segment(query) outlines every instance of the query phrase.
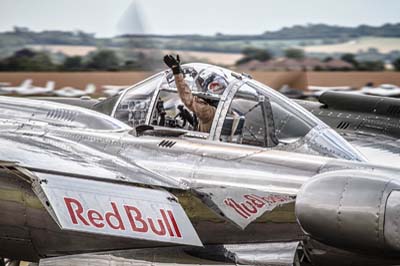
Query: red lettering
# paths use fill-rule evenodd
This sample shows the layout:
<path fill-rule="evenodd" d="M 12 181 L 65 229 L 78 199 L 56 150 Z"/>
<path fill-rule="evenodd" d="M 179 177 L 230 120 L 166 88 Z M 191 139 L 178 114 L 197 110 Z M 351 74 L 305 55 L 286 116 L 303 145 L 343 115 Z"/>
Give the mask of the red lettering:
<path fill-rule="evenodd" d="M 148 218 L 148 222 L 152 231 L 156 234 L 161 236 L 165 236 L 166 232 L 165 227 L 162 220 L 161 219 L 157 219 L 157 221 L 159 225 L 160 229 L 158 231 L 155 227 L 153 220 L 150 218 Z"/>
<path fill-rule="evenodd" d="M 166 224 L 169 235 L 172 237 L 174 236 L 174 234 L 167 218 L 165 211 L 162 209 L 160 209 L 161 214 L 165 224 Z"/>
<path fill-rule="evenodd" d="M 167 236 L 179 238 L 182 238 L 182 233 L 172 210 L 159 209 L 161 216 L 157 215 L 156 217 L 147 216 L 137 207 L 129 205 L 123 205 L 124 210 L 128 219 L 132 231 L 140 233 L 151 233 L 158 236 Z M 112 229 L 117 230 L 126 230 L 126 226 L 122 217 L 124 214 L 120 212 L 119 207 L 116 202 L 110 202 L 111 210 L 104 213 L 95 209 L 84 210 L 84 207 L 79 200 L 72 198 L 65 197 L 64 200 L 70 217 L 73 224 L 82 224 L 88 226 L 92 226 L 98 229 L 104 228 L 108 226 Z M 233 204 L 238 212 L 243 211 L 237 204 Z M 155 212 L 150 212 L 149 215 L 150 215 Z"/>
<path fill-rule="evenodd" d="M 258 212 L 258 211 L 257 207 L 252 204 L 252 202 L 247 201 L 243 203 L 241 203 L 241 204 L 244 209 L 248 212 L 252 214 L 254 214 Z M 249 208 L 247 206 L 248 204 Z"/>
<path fill-rule="evenodd" d="M 276 203 L 277 199 L 277 197 L 273 196 L 269 196 L 269 198 L 270 202 L 275 203 Z"/>
<path fill-rule="evenodd" d="M 114 212 L 108 212 L 105 214 L 105 218 L 109 226 L 114 229 L 118 230 L 125 230 L 125 226 L 124 225 L 117 207 L 115 202 L 111 202 L 111 205 Z M 112 216 L 117 222 L 117 223 L 118 224 L 114 225 L 111 220 Z"/>
<path fill-rule="evenodd" d="M 93 225 L 98 228 L 103 228 L 105 226 L 104 223 L 98 221 L 102 221 L 104 220 L 102 216 L 98 211 L 94 210 L 89 210 L 87 214 L 88 218 L 92 225 Z"/>
<path fill-rule="evenodd" d="M 83 208 L 81 204 L 78 200 L 72 198 L 68 198 L 64 197 L 64 200 L 72 222 L 74 224 L 78 224 L 78 222 L 77 218 L 85 225 L 89 226 L 89 223 L 84 219 L 82 215 L 83 211 Z M 74 204 L 76 208 L 77 209 L 73 210 L 72 204 Z"/>
<path fill-rule="evenodd" d="M 291 199 L 291 197 L 276 195 L 263 196 L 259 196 L 253 194 L 249 195 L 243 195 L 246 201 L 239 203 L 232 199 L 233 198 L 228 198 L 224 200 L 224 204 L 234 209 L 241 216 L 246 219 L 252 215 L 258 213 L 260 209 L 262 209 L 266 204 L 270 205 L 285 201 Z"/>
<path fill-rule="evenodd" d="M 247 219 L 249 216 L 249 214 L 244 211 L 239 204 L 236 203 L 233 199 L 229 198 L 230 199 L 225 199 L 224 202 L 226 205 L 232 208 L 240 215 L 244 218 Z"/>
<path fill-rule="evenodd" d="M 256 198 L 265 203 L 268 203 L 267 197 L 263 197 L 259 196 L 252 194 L 254 195 L 250 195 L 255 198 Z"/>
<path fill-rule="evenodd" d="M 252 202 L 252 204 L 256 206 L 258 208 L 262 208 L 265 204 L 265 202 L 259 199 L 257 196 L 253 195 L 245 195 L 244 198 L 245 198 Z"/>
<path fill-rule="evenodd" d="M 130 206 L 124 205 L 124 208 L 130 223 L 132 230 L 136 232 L 140 232 L 144 233 L 148 231 L 148 226 L 145 221 L 146 220 L 143 220 L 140 210 L 133 206 Z M 143 226 L 139 227 L 136 224 L 136 222 L 140 223 Z M 135 212 L 135 216 L 133 217 L 131 212 Z"/>
<path fill-rule="evenodd" d="M 175 219 L 171 210 L 168 210 L 167 212 L 174 228 L 177 237 L 180 238 L 182 237 L 179 229 Z"/>
<path fill-rule="evenodd" d="M 246 210 L 242 208 L 241 204 L 237 203 L 235 200 L 231 199 L 231 200 L 236 207 L 236 208 L 240 209 L 240 211 L 244 213 L 247 217 L 247 219 L 250 215 L 251 216 Z"/>

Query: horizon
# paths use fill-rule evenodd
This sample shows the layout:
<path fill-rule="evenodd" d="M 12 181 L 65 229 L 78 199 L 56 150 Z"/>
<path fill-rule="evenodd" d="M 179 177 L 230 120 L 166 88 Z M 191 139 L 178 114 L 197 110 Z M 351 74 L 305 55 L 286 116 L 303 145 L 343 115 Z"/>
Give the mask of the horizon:
<path fill-rule="evenodd" d="M 17 25 L 13 26 L 9 29 L 5 30 L 1 30 L 0 33 L 14 32 L 16 28 L 29 30 L 29 32 L 39 33 L 49 31 L 78 32 L 82 32 L 88 34 L 93 34 L 97 38 L 111 38 L 125 35 L 150 36 L 163 36 L 167 37 L 174 36 L 195 36 L 214 37 L 218 35 L 229 36 L 256 36 L 265 34 L 267 32 L 277 32 L 282 30 L 286 28 L 291 28 L 299 26 L 304 27 L 314 26 L 318 25 L 322 25 L 332 27 L 341 27 L 345 28 L 354 29 L 361 26 L 376 27 L 381 27 L 387 25 L 400 25 L 400 21 L 398 22 L 389 22 L 378 25 L 365 24 L 361 24 L 352 26 L 346 26 L 337 24 L 315 23 L 297 24 L 289 26 L 282 26 L 281 28 L 274 30 L 266 31 L 256 34 L 235 33 L 235 34 L 221 32 L 217 32 L 211 35 L 203 34 L 186 33 L 180 34 L 168 34 L 146 33 L 147 32 L 141 33 L 124 33 L 112 36 L 106 37 L 100 37 L 96 36 L 96 33 L 91 32 L 87 32 L 79 29 L 71 30 L 48 29 L 36 30 L 32 29 L 27 26 L 23 26 Z"/>

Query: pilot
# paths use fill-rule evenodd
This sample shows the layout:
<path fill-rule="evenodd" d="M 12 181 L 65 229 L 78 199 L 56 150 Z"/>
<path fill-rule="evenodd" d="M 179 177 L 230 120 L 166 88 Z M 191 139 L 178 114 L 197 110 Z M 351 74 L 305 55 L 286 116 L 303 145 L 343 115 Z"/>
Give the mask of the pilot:
<path fill-rule="evenodd" d="M 200 97 L 193 95 L 191 90 L 185 81 L 183 71 L 180 65 L 180 59 L 178 54 L 176 58 L 171 55 L 165 55 L 164 60 L 165 64 L 171 69 L 174 75 L 176 86 L 180 97 L 185 106 L 196 115 L 199 120 L 198 126 L 198 130 L 202 132 L 209 132 L 216 112 L 216 108 Z M 196 82 L 202 91 L 202 92 L 220 95 L 224 92 L 228 84 L 227 80 L 222 76 L 212 72 L 202 74 Z"/>

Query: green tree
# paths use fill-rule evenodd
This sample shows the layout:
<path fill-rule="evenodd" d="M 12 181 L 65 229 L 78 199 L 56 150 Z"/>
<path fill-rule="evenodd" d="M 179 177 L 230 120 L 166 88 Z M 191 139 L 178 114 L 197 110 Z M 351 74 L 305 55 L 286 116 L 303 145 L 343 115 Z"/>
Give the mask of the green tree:
<path fill-rule="evenodd" d="M 119 60 L 115 52 L 111 50 L 101 50 L 96 52 L 91 55 L 87 64 L 88 68 L 96 70 L 118 70 L 120 66 L 119 64 Z"/>
<path fill-rule="evenodd" d="M 71 57 L 67 57 L 64 62 L 61 68 L 63 69 L 61 70 L 72 71 L 78 71 L 83 69 L 82 57 L 80 56 L 73 56 Z"/>
<path fill-rule="evenodd" d="M 27 49 L 23 49 L 17 51 L 11 56 L 3 60 L 1 64 L 1 70 L 6 71 L 52 71 L 56 69 L 56 65 L 52 61 L 50 57 L 47 53 L 43 52 L 38 52 Z"/>
<path fill-rule="evenodd" d="M 273 58 L 273 54 L 268 50 L 267 49 L 263 49 L 252 47 L 248 47 L 243 50 L 242 53 L 244 56 L 244 57 L 236 62 L 237 65 L 243 64 L 253 60 L 263 61 L 262 62 L 270 60 Z"/>
<path fill-rule="evenodd" d="M 38 71 L 52 71 L 56 70 L 56 66 L 52 61 L 50 57 L 47 53 L 41 52 L 39 52 L 33 57 L 31 62 L 33 67 L 33 69 L 31 70 Z"/>
<path fill-rule="evenodd" d="M 382 71 L 385 69 L 384 64 L 382 61 L 362 61 L 361 63 L 360 61 L 357 69 L 363 71 Z"/>
<path fill-rule="evenodd" d="M 355 57 L 355 55 L 350 53 L 346 53 L 341 56 L 341 60 L 345 61 L 351 64 L 356 68 L 358 67 L 358 62 Z"/>
<path fill-rule="evenodd" d="M 392 62 L 393 65 L 395 70 L 398 71 L 400 71 L 400 58 L 398 58 Z"/>
<path fill-rule="evenodd" d="M 300 60 L 305 58 L 305 54 L 303 50 L 301 49 L 294 48 L 290 48 L 290 49 L 285 50 L 285 56 L 288 58 Z"/>

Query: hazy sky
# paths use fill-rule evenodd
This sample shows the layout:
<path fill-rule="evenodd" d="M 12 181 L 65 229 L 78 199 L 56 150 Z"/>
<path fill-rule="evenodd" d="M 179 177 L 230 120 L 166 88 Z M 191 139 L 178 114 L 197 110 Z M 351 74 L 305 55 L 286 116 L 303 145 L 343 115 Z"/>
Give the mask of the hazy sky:
<path fill-rule="evenodd" d="M 352 26 L 361 24 L 378 25 L 389 22 L 391 23 L 400 22 L 400 0 L 271 0 L 142 0 L 137 0 L 142 19 L 129 18 L 134 16 L 134 12 L 129 8 L 132 4 L 132 0 L 0 0 L 0 31 L 9 30 L 15 25 L 28 27 L 33 30 L 82 30 L 87 32 L 96 33 L 96 36 L 111 36 L 121 33 L 121 28 L 131 27 L 135 31 L 139 30 L 141 20 L 146 33 L 169 34 L 213 34 L 217 32 L 228 33 L 255 34 L 297 24 L 318 23 Z"/>

